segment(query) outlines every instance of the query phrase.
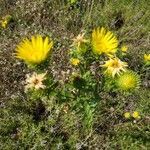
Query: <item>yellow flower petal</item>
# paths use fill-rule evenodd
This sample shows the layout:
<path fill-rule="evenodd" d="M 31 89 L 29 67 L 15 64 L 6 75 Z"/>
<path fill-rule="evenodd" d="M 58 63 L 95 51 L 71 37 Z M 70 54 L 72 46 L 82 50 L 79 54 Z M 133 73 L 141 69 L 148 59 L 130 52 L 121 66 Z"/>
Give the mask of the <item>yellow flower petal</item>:
<path fill-rule="evenodd" d="M 127 66 L 128 66 L 126 62 L 122 62 L 120 59 L 116 58 L 111 58 L 107 61 L 106 61 L 104 65 L 101 66 L 107 69 L 106 70 L 105 73 L 111 74 L 113 78 L 117 73 L 118 75 L 122 72 L 120 71 L 127 71 L 125 70 Z"/>
<path fill-rule="evenodd" d="M 92 43 L 93 51 L 95 54 L 99 54 L 99 55 L 103 53 L 108 54 L 114 54 L 117 50 L 118 45 L 118 41 L 117 39 L 112 32 L 108 31 L 106 31 L 106 29 L 102 27 L 101 29 L 99 28 L 93 30 L 92 35 Z"/>
<path fill-rule="evenodd" d="M 53 43 L 51 40 L 50 43 L 48 38 L 47 36 L 44 40 L 41 35 L 36 35 L 38 36 L 33 36 L 32 35 L 31 40 L 27 39 L 28 38 L 25 39 L 17 46 L 16 51 L 16 57 L 25 61 L 26 63 L 31 64 L 38 64 L 45 60 L 47 57 L 49 52 L 53 45 Z"/>

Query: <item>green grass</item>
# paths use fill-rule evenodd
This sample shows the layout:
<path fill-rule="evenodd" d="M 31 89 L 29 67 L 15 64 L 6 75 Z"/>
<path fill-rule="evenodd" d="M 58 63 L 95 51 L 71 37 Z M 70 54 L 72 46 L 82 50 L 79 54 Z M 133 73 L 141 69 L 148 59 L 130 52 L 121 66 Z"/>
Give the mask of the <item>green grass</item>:
<path fill-rule="evenodd" d="M 48 150 L 67 149 L 71 150 L 78 149 L 86 149 L 95 150 L 100 149 L 113 150 L 148 150 L 150 146 L 150 95 L 149 86 L 150 88 L 150 75 L 149 68 L 143 71 L 143 53 L 150 53 L 149 46 L 149 18 L 150 2 L 146 0 L 93 0 L 88 1 L 84 0 L 71 3 L 66 0 L 57 0 L 53 1 L 39 0 L 26 0 L 28 1 L 16 0 L 13 1 L 5 0 L 0 1 L 0 18 L 10 13 L 12 20 L 6 29 L 0 28 L 0 62 L 1 73 L 0 78 L 3 81 L 0 83 L 1 113 L 0 127 L 1 133 L 1 150 L 17 149 L 22 150 L 28 149 L 37 150 L 45 149 Z M 101 91 L 99 100 L 97 95 L 92 96 L 88 87 L 84 92 L 80 93 L 76 90 L 75 94 L 69 89 L 73 88 L 67 84 L 63 85 L 71 75 L 66 73 L 63 77 L 62 71 L 67 72 L 68 69 L 72 73 L 72 68 L 69 63 L 69 46 L 72 42 L 72 38 L 79 34 L 84 29 L 90 37 L 91 29 L 99 26 L 103 26 L 113 31 L 118 36 L 120 43 L 124 43 L 128 45 L 129 51 L 125 59 L 128 63 L 130 68 L 138 73 L 141 77 L 142 83 L 139 91 L 129 95 L 124 95 L 120 93 Z M 53 75 L 56 80 L 61 80 L 62 82 L 60 93 L 57 95 L 51 91 L 49 96 L 39 99 L 37 92 L 31 99 L 23 92 L 24 88 L 22 83 L 25 78 L 25 74 L 31 72 L 22 62 L 19 63 L 13 55 L 17 43 L 21 41 L 24 37 L 29 37 L 37 33 L 52 37 L 55 42 L 54 50 L 51 63 L 47 67 L 48 72 Z M 125 119 L 123 115 L 125 111 L 136 111 L 140 112 L 141 118 L 135 122 L 133 119 Z M 85 101 L 90 99 L 91 103 L 79 103 L 79 99 Z M 64 112 L 64 108 L 68 108 L 68 113 Z M 77 84 L 82 82 L 77 80 Z M 74 99 L 75 95 L 78 99 Z M 89 85 L 92 87 L 95 85 Z M 76 96 L 80 94 L 80 97 Z M 95 101 L 97 104 L 95 107 Z"/>

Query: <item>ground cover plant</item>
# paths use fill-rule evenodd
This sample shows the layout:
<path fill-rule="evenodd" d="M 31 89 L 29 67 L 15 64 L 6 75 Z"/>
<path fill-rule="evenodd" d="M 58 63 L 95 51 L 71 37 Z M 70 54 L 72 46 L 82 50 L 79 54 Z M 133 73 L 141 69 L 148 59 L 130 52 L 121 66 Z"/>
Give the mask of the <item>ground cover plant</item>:
<path fill-rule="evenodd" d="M 1 150 L 17 149 L 22 150 L 28 149 L 37 150 L 43 149 L 50 150 L 81 150 L 85 149 L 96 150 L 102 149 L 141 150 L 147 150 L 150 146 L 150 89 L 150 78 L 149 21 L 149 1 L 145 0 L 116 0 L 112 1 L 106 0 L 57 0 L 53 1 L 43 0 L 1 0 L 0 5 L 0 77 L 1 119 L 0 123 L 1 137 Z"/>

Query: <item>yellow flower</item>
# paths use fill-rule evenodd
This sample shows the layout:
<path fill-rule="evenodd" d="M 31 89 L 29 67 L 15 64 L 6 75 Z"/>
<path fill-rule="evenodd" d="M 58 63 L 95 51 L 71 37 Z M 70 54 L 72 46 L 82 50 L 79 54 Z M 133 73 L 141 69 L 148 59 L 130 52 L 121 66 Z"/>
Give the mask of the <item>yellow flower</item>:
<path fill-rule="evenodd" d="M 137 74 L 132 71 L 129 71 L 125 72 L 119 76 L 116 82 L 119 89 L 125 91 L 135 90 L 139 88 L 140 82 L 140 78 Z"/>
<path fill-rule="evenodd" d="M 2 21 L 1 22 L 1 26 L 4 28 L 6 28 L 8 23 L 8 21 L 6 20 Z"/>
<path fill-rule="evenodd" d="M 76 58 L 71 58 L 70 62 L 71 62 L 72 65 L 77 66 L 80 62 L 80 60 Z"/>
<path fill-rule="evenodd" d="M 104 62 L 106 63 L 105 64 L 101 66 L 107 68 L 105 72 L 106 73 L 111 74 L 113 78 L 117 73 L 119 75 L 121 71 L 126 71 L 126 67 L 128 66 L 126 62 L 122 62 L 119 58 L 109 58 L 109 60 Z"/>
<path fill-rule="evenodd" d="M 128 112 L 124 113 L 124 117 L 128 119 L 129 117 L 130 119 L 130 114 L 131 113 Z"/>
<path fill-rule="evenodd" d="M 118 41 L 117 39 L 112 32 L 108 31 L 106 31 L 106 29 L 102 27 L 101 29 L 99 28 L 93 30 L 92 35 L 92 42 L 93 52 L 96 54 L 103 54 L 101 53 L 110 54 L 114 54 L 117 50 L 118 45 Z"/>
<path fill-rule="evenodd" d="M 44 89 L 45 87 L 45 85 L 43 85 L 43 82 L 46 78 L 45 79 L 46 73 L 38 74 L 34 72 L 31 76 L 27 74 L 26 82 L 25 91 L 27 91 L 29 89 L 35 88 L 36 90 L 40 89 Z"/>
<path fill-rule="evenodd" d="M 134 111 L 132 115 L 134 117 L 132 118 L 139 119 L 141 118 L 139 114 L 139 112 L 135 111 Z"/>
<path fill-rule="evenodd" d="M 71 45 L 76 46 L 77 46 L 78 49 L 82 43 L 85 43 L 89 41 L 85 39 L 84 38 L 85 33 L 81 33 L 83 34 L 79 34 L 76 38 L 73 39 L 73 44 Z"/>
<path fill-rule="evenodd" d="M 6 15 L 6 16 L 2 18 L 1 22 L 1 26 L 4 28 L 6 28 L 8 24 L 12 17 L 10 15 Z"/>
<path fill-rule="evenodd" d="M 144 54 L 144 60 L 145 62 L 150 61 L 150 54 Z"/>
<path fill-rule="evenodd" d="M 127 52 L 128 48 L 127 46 L 123 45 L 121 48 L 122 53 L 123 52 Z"/>
<path fill-rule="evenodd" d="M 140 79 L 138 75 L 132 71 L 128 71 L 126 72 L 125 72 L 119 76 L 117 80 L 116 81 L 117 85 L 120 90 L 127 91 L 134 90 L 138 88 L 139 88 L 140 83 Z"/>
<path fill-rule="evenodd" d="M 44 40 L 41 35 L 36 35 L 38 36 L 32 36 L 31 40 L 27 39 L 27 38 L 22 41 L 17 47 L 16 52 L 16 57 L 23 60 L 28 64 L 38 64 L 45 60 L 47 58 L 48 54 L 51 49 L 53 45 L 53 41 L 50 41 L 47 36 Z"/>

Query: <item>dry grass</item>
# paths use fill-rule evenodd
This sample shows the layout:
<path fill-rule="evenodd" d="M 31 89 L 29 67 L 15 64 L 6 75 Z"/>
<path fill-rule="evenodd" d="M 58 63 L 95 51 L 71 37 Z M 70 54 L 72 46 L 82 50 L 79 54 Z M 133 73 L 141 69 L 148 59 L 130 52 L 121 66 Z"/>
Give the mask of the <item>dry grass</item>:
<path fill-rule="evenodd" d="M 3 130 L 2 139 L 2 149 L 9 149 L 13 146 L 16 149 L 75 149 L 75 147 L 67 147 L 64 143 L 76 145 L 76 149 L 89 149 L 93 150 L 102 149 L 116 149 L 147 150 L 149 146 L 150 129 L 149 126 L 150 121 L 149 112 L 150 105 L 149 101 L 150 95 L 149 89 L 150 85 L 150 74 L 149 70 L 145 72 L 141 72 L 143 55 L 145 52 L 149 53 L 150 42 L 149 25 L 150 2 L 147 0 L 116 0 L 112 1 L 106 0 L 83 0 L 73 4 L 71 4 L 65 0 L 56 0 L 52 1 L 42 0 L 2 0 L 0 3 L 0 17 L 10 14 L 13 18 L 6 29 L 0 28 L 0 83 L 0 95 L 3 118 L 4 123 L 2 124 Z M 112 95 L 115 93 L 103 93 L 101 101 L 98 107 L 100 111 L 96 112 L 96 119 L 94 123 L 94 131 L 93 131 L 87 135 L 80 134 L 80 120 L 76 123 L 79 127 L 73 125 L 74 121 L 81 116 L 77 116 L 72 113 L 67 114 L 71 116 L 59 116 L 63 121 L 63 126 L 59 120 L 53 120 L 57 125 L 54 132 L 49 139 L 47 134 L 40 131 L 43 126 L 48 133 L 52 133 L 48 122 L 39 123 L 38 127 L 30 122 L 32 122 L 31 116 L 35 114 L 32 106 L 30 114 L 25 113 L 26 110 L 21 111 L 21 108 L 25 109 L 24 106 L 24 102 L 26 99 L 23 89 L 23 83 L 26 73 L 32 71 L 25 65 L 14 58 L 14 51 L 17 43 L 21 41 L 24 37 L 30 37 L 31 35 L 38 34 L 46 35 L 52 37 L 55 42 L 55 45 L 51 64 L 49 64 L 48 69 L 55 77 L 63 80 L 62 71 L 72 70 L 71 69 L 68 52 L 71 39 L 83 30 L 87 31 L 87 34 L 90 34 L 91 30 L 98 26 L 104 26 L 115 32 L 120 40 L 120 44 L 123 43 L 127 44 L 129 48 L 129 53 L 126 59 L 129 63 L 129 67 L 141 74 L 142 82 L 141 90 L 134 95 L 125 97 L 120 94 L 116 96 Z M 122 111 L 133 110 L 138 109 L 142 114 L 143 117 L 141 121 L 136 124 L 132 123 L 127 123 L 122 117 Z M 15 125 L 6 126 L 9 121 L 20 122 L 23 124 L 23 130 L 22 132 L 27 134 L 26 138 L 22 140 L 15 139 L 12 136 L 19 134 L 19 126 Z M 42 147 L 38 146 L 43 135 L 48 139 L 49 143 L 47 143 Z M 16 111 L 13 107 L 22 115 L 17 114 L 18 120 L 14 117 Z M 31 133 L 37 130 L 35 137 Z M 67 122 L 70 117 L 70 124 L 65 126 L 69 122 Z M 30 106 L 26 106 L 28 111 L 29 107 Z M 22 121 L 26 119 L 26 123 Z"/>

